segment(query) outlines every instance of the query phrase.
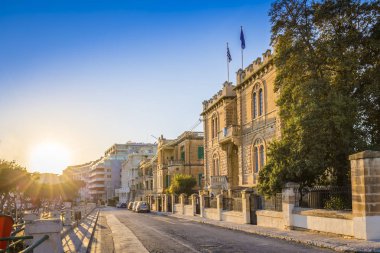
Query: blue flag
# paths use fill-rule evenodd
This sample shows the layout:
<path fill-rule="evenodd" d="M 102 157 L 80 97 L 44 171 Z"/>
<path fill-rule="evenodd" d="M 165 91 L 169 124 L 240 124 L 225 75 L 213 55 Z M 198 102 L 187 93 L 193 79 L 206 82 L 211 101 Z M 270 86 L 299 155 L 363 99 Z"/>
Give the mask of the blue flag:
<path fill-rule="evenodd" d="M 243 49 L 245 49 L 245 41 L 244 34 L 241 26 L 241 35 L 240 33 L 241 47 Z"/>
<path fill-rule="evenodd" d="M 227 59 L 229 63 L 230 61 L 231 63 L 232 59 L 228 45 L 227 43 Z"/>

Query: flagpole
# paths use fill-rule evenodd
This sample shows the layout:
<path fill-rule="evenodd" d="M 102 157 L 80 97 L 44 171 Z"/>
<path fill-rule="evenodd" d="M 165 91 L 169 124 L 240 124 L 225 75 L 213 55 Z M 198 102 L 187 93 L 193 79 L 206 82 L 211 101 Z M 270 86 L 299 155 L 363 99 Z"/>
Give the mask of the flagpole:
<path fill-rule="evenodd" d="M 242 61 L 241 59 L 242 66 L 242 70 L 244 70 L 243 67 L 243 50 L 244 50 L 242 46 L 241 49 L 241 57 Z M 241 35 L 243 31 L 242 29 L 242 25 L 241 27 Z"/>
<path fill-rule="evenodd" d="M 229 84 L 229 59 L 230 58 L 226 57 L 227 61 L 227 72 L 228 80 L 227 78 Z M 227 51 L 228 49 L 228 41 L 227 43 Z"/>

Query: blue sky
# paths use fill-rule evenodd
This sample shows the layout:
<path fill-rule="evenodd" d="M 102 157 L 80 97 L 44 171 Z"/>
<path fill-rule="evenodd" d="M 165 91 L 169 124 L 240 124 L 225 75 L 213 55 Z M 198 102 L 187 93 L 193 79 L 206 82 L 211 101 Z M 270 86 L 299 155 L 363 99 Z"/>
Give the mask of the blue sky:
<path fill-rule="evenodd" d="M 205 1 L 147 1 L 143 0 L 129 1 L 75 1 L 1 0 L 0 8 L 0 158 L 14 160 L 30 168 L 30 152 L 41 142 L 53 142 L 62 144 L 70 150 L 71 156 L 70 163 L 75 164 L 97 159 L 112 143 L 123 143 L 128 141 L 155 142 L 151 135 L 163 135 L 169 138 L 174 138 L 192 126 L 197 120 L 202 109 L 202 101 L 209 98 L 220 89 L 223 82 L 227 79 L 226 56 L 226 42 L 229 42 L 233 60 L 230 64 L 230 80 L 235 82 L 235 73 L 241 65 L 240 52 L 240 25 L 244 27 L 246 41 L 245 66 L 260 56 L 270 45 L 269 1 Z M 43 171 L 47 168 L 31 168 Z M 58 172 L 61 168 L 49 168 Z"/>

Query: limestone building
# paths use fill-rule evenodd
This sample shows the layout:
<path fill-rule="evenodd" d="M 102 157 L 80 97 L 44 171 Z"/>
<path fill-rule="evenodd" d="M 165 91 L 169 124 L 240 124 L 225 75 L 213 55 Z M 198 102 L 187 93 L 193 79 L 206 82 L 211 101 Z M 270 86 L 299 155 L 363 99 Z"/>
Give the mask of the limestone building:
<path fill-rule="evenodd" d="M 202 132 L 196 132 L 186 131 L 173 140 L 167 140 L 161 135 L 158 142 L 157 163 L 156 171 L 153 172 L 156 189 L 156 193 L 159 194 L 165 193 L 166 189 L 170 186 L 171 182 L 175 174 L 185 174 L 192 175 L 197 180 L 197 184 L 194 190 L 202 189 L 204 158 L 204 151 L 203 140 L 204 136 Z"/>
<path fill-rule="evenodd" d="M 275 102 L 278 96 L 274 91 L 275 71 L 271 51 L 267 50 L 264 54 L 243 70 L 239 69 L 237 73 L 237 80 L 236 85 L 225 82 L 221 90 L 209 100 L 203 102 L 203 110 L 202 114 L 204 122 L 205 140 L 205 164 L 204 168 L 206 179 L 206 190 L 217 192 L 222 189 L 233 189 L 245 187 L 255 187 L 258 182 L 258 172 L 265 165 L 268 144 L 275 138 L 280 138 L 280 127 L 277 107 Z"/>

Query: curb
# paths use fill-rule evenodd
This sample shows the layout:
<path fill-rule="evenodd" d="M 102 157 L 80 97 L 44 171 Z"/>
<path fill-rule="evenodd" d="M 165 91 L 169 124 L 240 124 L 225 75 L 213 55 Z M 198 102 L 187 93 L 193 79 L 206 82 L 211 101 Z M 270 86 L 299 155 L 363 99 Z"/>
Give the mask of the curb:
<path fill-rule="evenodd" d="M 100 210 L 97 210 L 97 214 L 95 222 L 93 228 L 90 238 L 87 248 L 86 253 L 90 253 L 91 249 L 91 244 L 92 246 L 93 239 L 95 232 L 99 216 L 100 212 Z"/>
<path fill-rule="evenodd" d="M 180 216 L 174 215 L 170 213 L 156 212 L 153 211 L 152 214 L 160 216 L 169 216 L 181 219 L 192 221 L 217 227 L 219 227 L 231 230 L 245 232 L 243 233 L 253 234 L 287 241 L 304 245 L 308 246 L 312 246 L 329 249 L 339 252 L 350 253 L 371 253 L 380 252 L 380 248 L 353 248 L 349 246 L 340 244 L 338 245 L 330 242 L 316 241 L 311 239 L 309 240 L 301 240 L 291 236 L 283 235 L 282 236 L 269 233 L 269 232 L 247 230 L 238 226 L 239 225 L 216 224 L 203 218 L 203 220 L 194 219 L 188 218 L 185 216 Z"/>

